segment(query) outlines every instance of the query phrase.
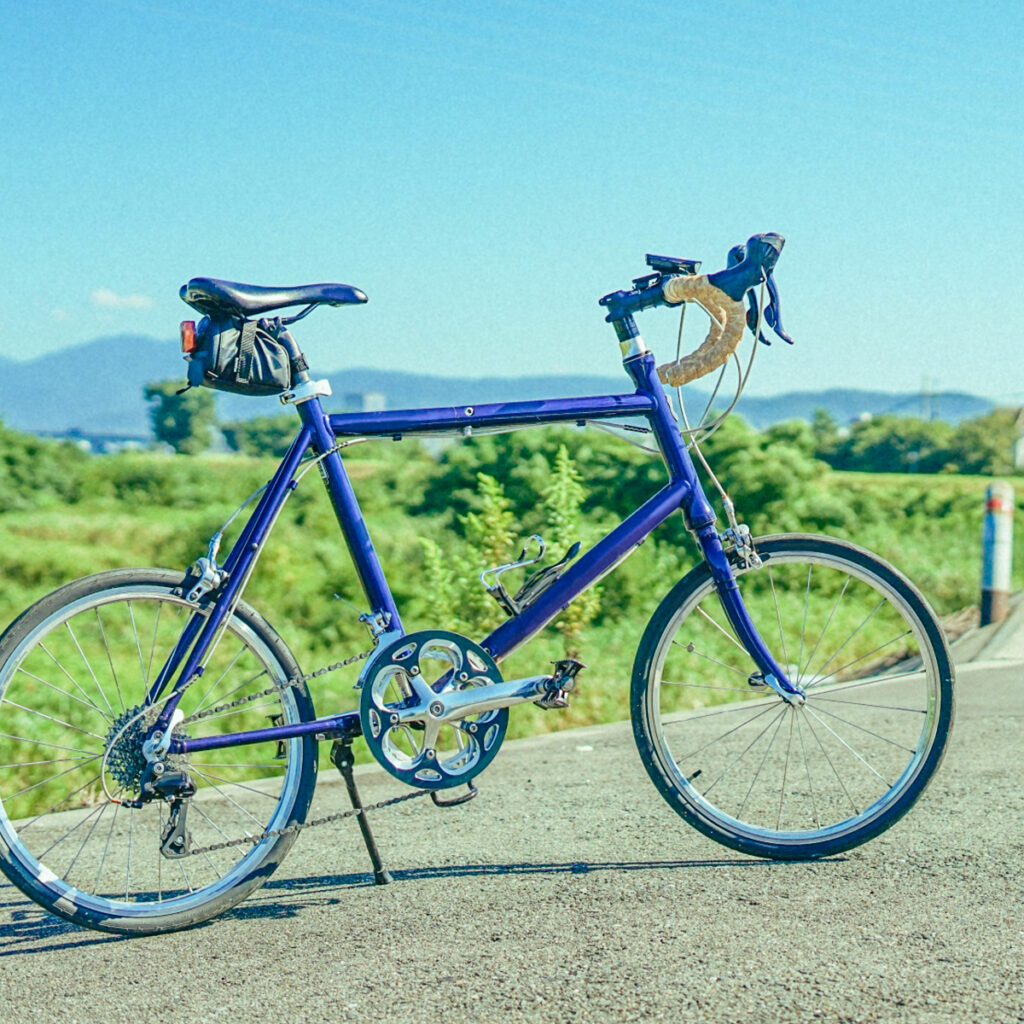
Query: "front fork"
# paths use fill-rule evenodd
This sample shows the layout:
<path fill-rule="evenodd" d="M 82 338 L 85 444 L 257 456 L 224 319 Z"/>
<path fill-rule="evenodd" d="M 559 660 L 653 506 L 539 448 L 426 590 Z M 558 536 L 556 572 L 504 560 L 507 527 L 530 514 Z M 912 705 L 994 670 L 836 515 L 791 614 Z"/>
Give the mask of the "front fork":
<path fill-rule="evenodd" d="M 777 663 L 750 617 L 742 598 L 728 555 L 723 546 L 721 537 L 712 523 L 696 530 L 696 536 L 712 575 L 723 611 L 741 643 L 757 666 L 764 683 L 788 703 L 799 706 L 805 703 L 805 694 L 802 688 L 790 680 L 785 670 Z M 752 566 L 759 566 L 759 558 Z"/>

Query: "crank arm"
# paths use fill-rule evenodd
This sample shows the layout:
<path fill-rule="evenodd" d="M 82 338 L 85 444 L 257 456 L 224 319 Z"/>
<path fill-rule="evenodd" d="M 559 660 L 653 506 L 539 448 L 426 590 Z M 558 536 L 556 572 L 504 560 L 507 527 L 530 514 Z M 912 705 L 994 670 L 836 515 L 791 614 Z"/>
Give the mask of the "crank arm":
<path fill-rule="evenodd" d="M 408 723 L 432 720 L 439 723 L 456 721 L 472 716 L 534 700 L 550 688 L 553 679 L 549 674 L 478 687 L 433 694 L 425 707 L 422 703 L 415 707 L 393 711 L 393 719 L 397 716 L 397 723 Z"/>

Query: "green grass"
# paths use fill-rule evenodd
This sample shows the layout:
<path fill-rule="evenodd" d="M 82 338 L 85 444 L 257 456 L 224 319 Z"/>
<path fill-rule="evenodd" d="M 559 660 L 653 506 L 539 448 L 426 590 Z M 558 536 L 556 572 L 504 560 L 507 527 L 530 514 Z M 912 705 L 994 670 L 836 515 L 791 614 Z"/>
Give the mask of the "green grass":
<path fill-rule="evenodd" d="M 273 460 L 205 457 L 186 459 L 138 455 L 90 463 L 77 501 L 0 514 L 0 618 L 9 621 L 32 602 L 70 579 L 108 568 L 151 565 L 182 569 L 205 550 L 207 537 L 274 468 Z M 918 585 L 941 616 L 978 601 L 983 500 L 988 478 L 976 477 L 835 473 L 825 478 L 830 493 L 840 496 L 849 514 L 835 532 L 873 550 L 898 567 Z M 351 606 L 332 597 L 337 593 L 361 609 L 362 599 L 333 515 L 313 473 L 288 504 L 245 597 L 275 625 L 306 672 L 368 647 L 368 639 Z M 627 718 L 632 660 L 645 624 L 661 598 L 695 559 L 693 549 L 675 550 L 656 537 L 602 585 L 605 599 L 599 620 L 589 629 L 581 658 L 588 664 L 568 711 L 544 711 L 529 705 L 511 711 L 509 737 Z M 419 578 L 423 558 L 417 536 L 441 534 L 443 512 L 410 518 L 402 508 L 400 475 L 388 457 L 367 457 L 351 463 L 353 478 L 408 629 L 445 628 Z M 550 627 L 501 666 L 506 678 L 539 673 L 562 654 L 560 636 Z M 356 707 L 355 668 L 315 681 L 314 698 L 320 714 Z M 79 713 L 43 685 L 27 692 L 56 718 Z M 62 726 L 38 719 L 16 723 L 41 741 L 59 743 Z M 1014 564 L 1014 588 L 1024 588 L 1024 542 L 1018 541 Z M 22 755 L 8 744 L 2 762 L 7 765 Z M 1018 537 L 1024 537 L 1024 508 L 1017 508 Z M 1018 494 L 1024 495 L 1024 477 L 1013 480 Z"/>

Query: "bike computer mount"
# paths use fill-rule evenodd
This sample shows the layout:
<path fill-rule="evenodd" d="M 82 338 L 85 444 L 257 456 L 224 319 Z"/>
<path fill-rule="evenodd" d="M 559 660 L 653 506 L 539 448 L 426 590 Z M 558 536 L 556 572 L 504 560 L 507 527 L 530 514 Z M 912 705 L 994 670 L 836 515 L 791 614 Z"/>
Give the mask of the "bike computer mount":
<path fill-rule="evenodd" d="M 700 261 L 650 254 L 646 254 L 646 264 L 655 272 L 633 280 L 633 286 L 637 289 L 648 288 L 660 283 L 666 275 L 696 275 L 701 265 Z"/>

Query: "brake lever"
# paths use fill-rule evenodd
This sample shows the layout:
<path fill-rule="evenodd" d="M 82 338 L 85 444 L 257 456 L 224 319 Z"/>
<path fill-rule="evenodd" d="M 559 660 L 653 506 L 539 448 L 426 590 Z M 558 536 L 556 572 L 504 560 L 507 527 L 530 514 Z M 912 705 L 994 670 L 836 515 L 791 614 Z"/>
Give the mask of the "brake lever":
<path fill-rule="evenodd" d="M 770 298 L 769 302 L 764 311 L 764 318 L 776 335 L 789 344 L 794 344 L 793 339 L 785 332 L 781 320 L 781 312 L 778 289 L 771 272 L 767 276 L 767 287 Z"/>
<path fill-rule="evenodd" d="M 782 328 L 778 289 L 770 269 L 766 274 L 766 285 L 769 295 L 769 301 L 766 305 L 763 318 L 776 335 L 789 344 L 794 344 L 793 340 Z M 752 333 L 758 330 L 759 306 L 755 290 L 751 288 L 747 293 L 748 310 L 746 318 L 747 324 Z M 727 266 L 737 265 L 745 259 L 746 247 L 743 243 L 730 248 L 727 259 Z M 757 338 L 763 344 L 770 345 L 771 341 L 761 332 Z"/>

